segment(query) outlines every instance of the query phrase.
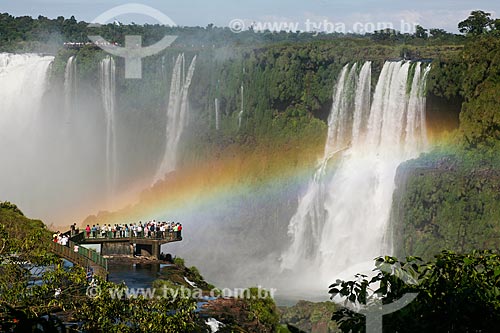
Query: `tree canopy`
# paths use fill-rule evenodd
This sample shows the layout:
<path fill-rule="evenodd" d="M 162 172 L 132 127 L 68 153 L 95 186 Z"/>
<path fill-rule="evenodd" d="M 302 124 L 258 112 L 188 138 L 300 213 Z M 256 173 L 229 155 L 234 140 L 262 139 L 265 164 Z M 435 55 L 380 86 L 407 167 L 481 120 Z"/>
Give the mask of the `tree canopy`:
<path fill-rule="evenodd" d="M 416 299 L 401 309 L 383 317 L 383 332 L 496 332 L 500 324 L 500 258 L 498 254 L 490 251 L 475 251 L 465 254 L 443 251 L 430 261 L 426 262 L 417 257 L 408 257 L 405 262 L 393 257 L 381 257 L 376 260 L 375 276 L 369 280 L 366 275 L 357 275 L 356 280 L 344 281 L 339 280 L 331 286 L 330 295 L 344 299 L 344 304 L 355 303 L 369 311 L 371 307 L 377 308 L 381 304 L 388 305 L 398 300 L 407 294 L 417 294 Z M 345 307 L 335 312 L 332 319 L 337 321 L 342 332 L 365 332 L 365 317 Z"/>
<path fill-rule="evenodd" d="M 480 10 L 476 10 L 471 12 L 470 16 L 465 20 L 459 23 L 458 26 L 460 32 L 475 36 L 483 34 L 490 30 L 491 30 L 493 21 L 491 18 L 491 14 Z"/>

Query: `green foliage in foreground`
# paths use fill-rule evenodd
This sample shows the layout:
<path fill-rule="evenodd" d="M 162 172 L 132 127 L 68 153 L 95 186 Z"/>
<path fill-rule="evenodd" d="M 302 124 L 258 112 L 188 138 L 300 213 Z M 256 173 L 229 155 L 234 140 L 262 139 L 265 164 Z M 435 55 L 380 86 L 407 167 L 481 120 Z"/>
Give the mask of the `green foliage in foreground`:
<path fill-rule="evenodd" d="M 48 252 L 48 245 L 51 240 L 51 234 L 40 220 L 32 220 L 24 216 L 20 209 L 8 202 L 1 202 L 0 207 L 0 306 L 0 325 L 3 330 L 16 320 L 24 320 L 20 324 L 30 325 L 35 323 L 37 318 L 54 310 L 54 274 L 50 268 L 59 263 L 59 259 Z M 44 281 L 43 285 L 37 284 L 35 280 Z M 49 266 L 49 270 L 44 269 Z"/>
<path fill-rule="evenodd" d="M 235 332 L 249 332 L 270 333 L 279 331 L 279 312 L 269 292 L 259 288 L 252 287 L 244 290 L 241 294 L 232 298 L 220 298 L 209 302 L 204 307 L 203 313 L 224 323 L 224 327 L 219 331 L 224 333 Z"/>
<path fill-rule="evenodd" d="M 6 212 L 7 211 L 9 210 L 18 215 L 23 216 L 24 216 L 23 212 L 14 204 L 10 202 L 6 201 L 4 202 L 0 202 L 0 209 Z"/>
<path fill-rule="evenodd" d="M 173 290 L 185 288 L 190 289 L 197 289 L 206 293 L 213 292 L 217 294 L 215 286 L 206 282 L 196 266 L 188 267 L 185 266 L 185 260 L 176 256 L 173 260 L 174 264 L 175 265 L 164 267 L 161 272 L 160 278 L 154 281 L 153 286 L 159 294 L 166 288 Z M 187 279 L 195 285 L 193 286 L 185 280 Z"/>
<path fill-rule="evenodd" d="M 207 332 L 208 328 L 196 310 L 198 300 L 189 294 L 175 293 L 180 281 L 185 283 L 184 275 L 205 291 L 214 287 L 205 282 L 199 271 L 194 267 L 186 268 L 182 259 L 176 258 L 176 279 L 168 280 L 157 280 L 154 286 L 158 288 L 164 287 L 171 288 L 170 292 L 162 292 L 155 294 L 129 289 L 125 286 L 104 281 L 97 277 L 91 283 L 87 279 L 85 269 L 77 266 L 70 268 L 63 267 L 62 260 L 49 253 L 48 245 L 51 241 L 51 233 L 47 231 L 42 222 L 26 218 L 15 205 L 8 203 L 0 203 L 0 237 L 2 241 L 0 258 L 0 331 L 30 332 L 40 325 L 53 329 L 57 326 L 41 318 L 47 315 L 52 316 L 58 327 L 62 327 L 62 320 L 75 323 L 86 332 Z M 263 332 L 274 332 L 278 328 L 279 316 L 275 303 L 268 292 L 251 287 L 244 292 L 245 297 L 232 299 L 234 314 L 244 314 L 244 317 L 234 316 L 231 327 L 256 327 Z M 219 320 L 225 321 L 227 309 L 221 309 Z M 242 326 L 238 320 L 245 322 Z"/>
<path fill-rule="evenodd" d="M 100 291 L 97 297 L 92 298 L 87 296 L 88 283 L 84 269 L 80 267 L 64 268 L 61 260 L 50 253 L 48 245 L 51 241 L 51 235 L 42 222 L 26 218 L 15 205 L 8 203 L 0 203 L 0 237 L 2 242 L 0 252 L 0 330 L 5 331 L 12 329 L 20 331 L 31 331 L 33 327 L 43 322 L 42 316 L 61 312 L 70 320 L 81 321 L 88 332 L 190 332 L 196 325 L 194 321 L 196 304 L 194 299 L 179 298 L 173 299 L 171 295 L 159 298 L 148 299 L 135 295 L 128 297 L 122 292 L 124 287 L 102 281 L 97 281 L 96 290 Z"/>
<path fill-rule="evenodd" d="M 48 247 L 44 244 L 44 240 L 50 240 L 51 234 L 46 228 L 42 221 L 29 219 L 25 217 L 20 209 L 14 204 L 7 202 L 0 202 L 0 256 L 8 256 L 14 254 L 20 260 L 41 260 Z"/>
<path fill-rule="evenodd" d="M 76 309 L 75 319 L 83 321 L 85 330 L 89 332 L 192 332 L 198 327 L 195 321 L 196 315 L 194 311 L 196 307 L 195 299 L 176 297 L 167 294 L 162 297 L 155 297 L 151 298 L 135 295 L 127 297 L 126 285 L 118 286 L 112 283 L 102 282 L 98 284 L 99 295 L 82 303 L 80 308 Z"/>
<path fill-rule="evenodd" d="M 6 312 L 8 308 L 15 309 L 22 309 L 22 315 L 29 318 L 44 312 L 51 305 L 46 303 L 47 295 L 47 290 L 34 286 L 34 276 L 41 274 L 44 266 L 55 264 L 59 260 L 54 256 L 48 253 L 48 243 L 51 239 L 51 234 L 40 220 L 32 220 L 25 217 L 17 206 L 8 202 L 0 202 L 0 259 L 1 263 L 0 268 L 0 303 L 6 306 L 1 309 Z"/>
<path fill-rule="evenodd" d="M 249 317 L 248 319 L 252 321 L 257 320 L 259 324 L 263 325 L 264 327 L 269 328 L 272 333 L 277 329 L 279 321 L 279 313 L 274 301 L 269 292 L 263 290 L 258 288 L 253 287 L 248 289 L 244 292 L 246 297 L 246 302 L 250 311 Z"/>
<path fill-rule="evenodd" d="M 404 261 L 399 261 L 393 257 L 378 258 L 376 262 L 375 277 L 368 279 L 363 275 L 357 275 L 357 280 L 347 281 L 338 281 L 331 286 L 330 293 L 334 296 L 369 307 L 393 303 L 407 293 L 418 293 L 417 298 L 403 309 L 383 317 L 383 332 L 497 332 L 500 325 L 500 258 L 498 254 L 487 251 L 482 252 L 476 251 L 466 254 L 460 254 L 444 251 L 427 263 L 416 257 L 409 257 Z M 345 308 L 334 313 L 333 318 L 343 332 L 365 332 L 365 321 L 363 316 Z"/>
<path fill-rule="evenodd" d="M 335 332 L 339 332 L 339 330 L 336 323 L 331 320 L 331 314 L 336 311 L 338 307 L 335 303 L 330 301 L 326 302 L 313 302 L 300 300 L 295 306 L 280 308 L 281 312 L 281 323 L 288 325 L 289 328 L 306 332 L 319 331 L 331 333 Z"/>

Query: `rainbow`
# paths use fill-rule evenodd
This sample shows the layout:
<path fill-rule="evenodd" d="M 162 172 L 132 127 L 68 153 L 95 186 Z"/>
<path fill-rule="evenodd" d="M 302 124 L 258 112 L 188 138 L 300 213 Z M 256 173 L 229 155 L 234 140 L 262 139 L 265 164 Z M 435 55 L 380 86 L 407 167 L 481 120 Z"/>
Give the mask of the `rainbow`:
<path fill-rule="evenodd" d="M 306 185 L 311 178 L 323 153 L 324 145 L 324 136 L 322 135 L 306 143 L 295 140 L 274 148 L 271 144 L 261 144 L 253 150 L 230 147 L 218 154 L 212 160 L 195 162 L 165 176 L 165 178 L 142 192 L 139 187 L 145 188 L 150 179 L 138 181 L 133 191 L 141 192 L 138 198 L 122 200 L 117 200 L 112 206 L 117 207 L 123 207 L 112 213 L 106 212 L 101 212 L 86 219 L 83 224 L 96 223 L 133 223 L 139 221 L 156 219 L 173 220 L 185 219 L 204 220 L 196 213 L 216 209 L 225 209 L 223 203 L 229 202 L 236 198 L 245 198 L 252 194 L 257 195 L 262 191 L 275 196 L 279 196 L 284 188 L 291 183 Z M 443 130 L 431 130 L 429 134 L 434 144 L 439 143 L 443 134 Z"/>
<path fill-rule="evenodd" d="M 227 150 L 223 156 L 188 166 L 166 175 L 164 179 L 141 193 L 137 202 L 113 213 L 103 212 L 85 219 L 84 224 L 95 223 L 133 223 L 140 220 L 163 219 L 170 220 L 188 216 L 197 219 L 203 219 L 195 213 L 216 207 L 221 208 L 221 203 L 229 202 L 234 198 L 242 198 L 251 194 L 255 194 L 259 191 L 270 191 L 279 194 L 283 187 L 292 182 L 307 183 L 314 171 L 316 164 L 323 152 L 323 144 L 310 145 L 304 144 L 288 144 L 280 149 L 266 148 L 243 152 L 236 152 L 234 148 Z"/>

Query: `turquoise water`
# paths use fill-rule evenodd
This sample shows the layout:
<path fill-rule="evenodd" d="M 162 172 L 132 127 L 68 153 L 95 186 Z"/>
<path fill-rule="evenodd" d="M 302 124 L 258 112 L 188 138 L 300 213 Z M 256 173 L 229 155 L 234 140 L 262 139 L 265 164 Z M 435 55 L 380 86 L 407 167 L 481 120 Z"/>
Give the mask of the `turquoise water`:
<path fill-rule="evenodd" d="M 124 282 L 129 288 L 150 288 L 155 280 L 159 278 L 160 274 L 162 268 L 170 266 L 169 264 L 114 264 L 112 263 L 108 265 L 109 276 L 108 274 L 108 281 L 116 283 L 120 283 Z"/>

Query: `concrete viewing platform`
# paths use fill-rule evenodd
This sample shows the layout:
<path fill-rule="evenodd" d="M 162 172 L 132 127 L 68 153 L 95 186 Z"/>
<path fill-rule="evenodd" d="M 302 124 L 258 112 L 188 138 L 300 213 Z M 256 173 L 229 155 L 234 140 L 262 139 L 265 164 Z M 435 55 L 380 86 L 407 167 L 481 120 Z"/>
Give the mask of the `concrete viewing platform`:
<path fill-rule="evenodd" d="M 72 236 L 70 231 L 64 234 L 71 235 L 67 244 L 64 245 L 51 241 L 50 246 L 51 251 L 57 255 L 68 260 L 74 264 L 90 269 L 97 275 L 107 279 L 108 269 L 108 256 L 119 256 L 123 255 L 130 256 L 141 256 L 159 260 L 161 251 L 161 245 L 168 243 L 181 241 L 182 237 L 174 232 L 165 232 L 161 234 L 163 237 L 87 237 L 83 231 Z M 100 245 L 100 253 L 90 248 L 85 247 L 85 245 Z"/>
<path fill-rule="evenodd" d="M 86 237 L 84 233 L 80 233 L 71 239 L 85 247 L 86 244 L 91 245 L 100 245 L 100 252 L 103 256 L 126 255 L 137 255 L 149 257 L 156 259 L 160 258 L 161 249 L 161 245 L 168 243 L 177 242 L 182 240 L 182 237 L 176 237 L 175 233 L 170 233 L 166 232 L 165 237 L 136 237 L 132 236 L 126 237 Z"/>

